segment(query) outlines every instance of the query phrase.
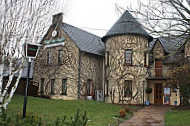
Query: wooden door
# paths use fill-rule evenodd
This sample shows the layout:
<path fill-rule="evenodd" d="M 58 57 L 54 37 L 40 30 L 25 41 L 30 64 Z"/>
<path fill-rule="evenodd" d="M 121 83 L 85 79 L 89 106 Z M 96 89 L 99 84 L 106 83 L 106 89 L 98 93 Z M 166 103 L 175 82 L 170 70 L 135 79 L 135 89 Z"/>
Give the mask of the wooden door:
<path fill-rule="evenodd" d="M 162 105 L 163 103 L 163 90 L 162 83 L 155 83 L 154 86 L 154 103 L 157 104 L 158 104 Z"/>
<path fill-rule="evenodd" d="M 162 60 L 158 59 L 156 60 L 155 61 L 155 71 L 156 77 L 162 77 L 163 76 L 162 71 Z"/>

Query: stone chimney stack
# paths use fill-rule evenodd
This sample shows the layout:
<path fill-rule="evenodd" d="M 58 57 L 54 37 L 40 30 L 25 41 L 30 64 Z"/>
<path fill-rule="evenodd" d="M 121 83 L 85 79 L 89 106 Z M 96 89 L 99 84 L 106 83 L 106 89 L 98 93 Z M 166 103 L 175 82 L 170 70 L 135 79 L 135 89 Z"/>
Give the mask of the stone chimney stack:
<path fill-rule="evenodd" d="M 61 24 L 62 22 L 63 17 L 63 13 L 59 13 L 54 15 L 53 16 L 52 24 Z"/>

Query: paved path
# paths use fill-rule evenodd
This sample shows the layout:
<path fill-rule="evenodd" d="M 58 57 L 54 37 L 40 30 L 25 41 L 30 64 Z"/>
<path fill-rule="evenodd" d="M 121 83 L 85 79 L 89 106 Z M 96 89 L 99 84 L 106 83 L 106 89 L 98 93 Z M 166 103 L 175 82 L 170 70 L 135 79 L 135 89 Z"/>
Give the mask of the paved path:
<path fill-rule="evenodd" d="M 152 106 L 147 106 L 140 110 L 134 113 L 134 115 L 131 119 L 127 120 L 118 126 L 164 126 L 164 114 L 166 110 L 167 112 L 167 110 L 172 108 L 173 107 L 165 106 L 158 106 L 150 105 Z"/>

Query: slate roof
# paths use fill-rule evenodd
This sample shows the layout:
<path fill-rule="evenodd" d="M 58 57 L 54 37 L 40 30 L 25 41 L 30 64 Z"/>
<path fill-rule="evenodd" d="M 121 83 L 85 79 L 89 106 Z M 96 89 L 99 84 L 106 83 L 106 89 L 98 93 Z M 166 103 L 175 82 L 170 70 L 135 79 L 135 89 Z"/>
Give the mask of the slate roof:
<path fill-rule="evenodd" d="M 181 37 L 176 38 L 172 38 L 170 39 L 167 37 L 163 37 L 161 38 L 157 38 L 153 39 L 153 41 L 149 43 L 149 51 L 151 51 L 153 47 L 157 40 L 158 41 L 162 44 L 162 45 L 166 53 L 172 53 L 176 51 L 177 49 L 178 51 L 178 48 L 184 44 L 186 40 L 185 38 L 179 38 Z"/>
<path fill-rule="evenodd" d="M 153 41 L 149 43 L 149 52 L 151 52 L 156 42 L 159 41 L 164 49 L 166 55 L 169 55 L 165 57 L 167 58 L 164 58 L 164 63 L 168 63 L 169 64 L 174 63 L 178 63 L 178 64 L 184 60 L 183 57 L 184 44 L 186 41 L 186 39 L 184 38 L 179 38 L 181 37 L 176 38 L 172 38 L 171 36 L 170 40 L 168 37 L 164 37 L 160 38 L 157 38 L 153 39 Z M 152 58 L 151 56 L 150 60 Z M 171 54 L 173 55 L 170 55 Z"/>
<path fill-rule="evenodd" d="M 100 37 L 97 36 L 83 30 L 70 25 L 65 23 L 64 24 L 63 22 L 61 27 L 65 32 L 73 41 L 80 50 L 86 52 L 102 56 L 104 56 L 105 46 L 103 42 L 102 42 Z"/>
<path fill-rule="evenodd" d="M 129 11 L 126 10 L 124 13 L 111 28 L 106 34 L 103 38 L 102 36 L 102 41 L 104 41 L 105 43 L 106 38 L 116 35 L 129 34 L 135 34 L 144 36 L 148 38 L 150 42 L 151 40 L 152 42 L 152 37 L 147 33 L 141 25 L 129 12 Z"/>

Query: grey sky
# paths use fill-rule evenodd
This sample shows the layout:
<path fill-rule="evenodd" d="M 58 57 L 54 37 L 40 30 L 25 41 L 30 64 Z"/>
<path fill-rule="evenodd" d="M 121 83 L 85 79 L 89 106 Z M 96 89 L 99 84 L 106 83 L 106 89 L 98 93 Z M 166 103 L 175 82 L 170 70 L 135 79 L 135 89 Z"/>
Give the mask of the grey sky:
<path fill-rule="evenodd" d="M 117 4 L 126 10 L 127 6 L 131 6 L 134 8 L 138 7 L 137 6 L 137 0 L 71 0 L 68 2 L 66 2 L 66 9 L 57 9 L 55 13 L 57 13 L 63 11 L 63 10 L 66 11 L 66 15 L 64 17 L 63 21 L 67 23 L 72 25 L 90 32 L 99 36 L 103 36 L 106 32 L 117 20 L 121 15 L 122 14 L 115 10 L 116 8 L 115 4 Z M 100 30 L 90 30 L 92 29 L 102 29 Z M 144 1 L 146 2 L 148 0 L 143 0 L 144 3 Z"/>

